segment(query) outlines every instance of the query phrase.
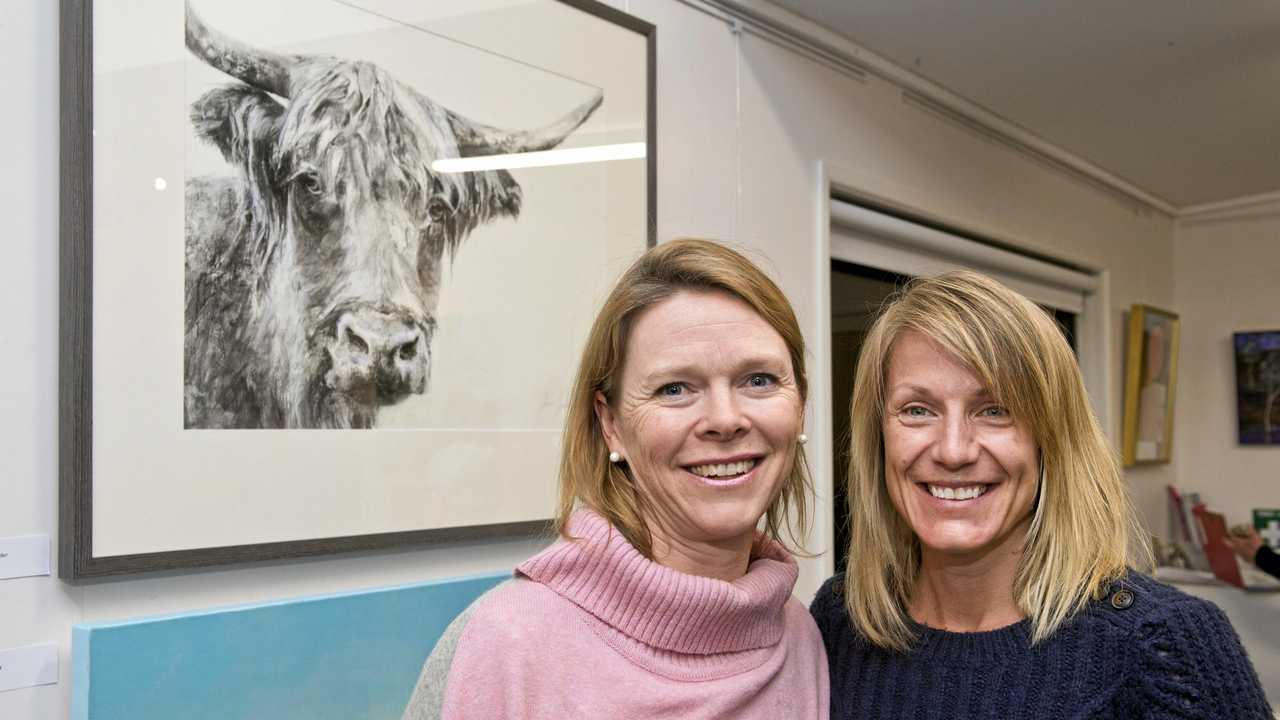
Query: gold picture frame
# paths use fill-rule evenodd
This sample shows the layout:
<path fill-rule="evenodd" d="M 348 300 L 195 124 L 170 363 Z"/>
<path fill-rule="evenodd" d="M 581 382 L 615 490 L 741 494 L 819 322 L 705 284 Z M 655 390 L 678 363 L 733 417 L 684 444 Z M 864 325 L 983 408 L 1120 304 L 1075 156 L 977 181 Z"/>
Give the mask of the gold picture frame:
<path fill-rule="evenodd" d="M 1180 329 L 1180 321 L 1177 314 L 1147 305 L 1135 304 L 1130 309 L 1128 321 L 1128 338 L 1126 356 L 1123 440 L 1122 453 L 1125 466 L 1170 462 L 1172 444 Z"/>

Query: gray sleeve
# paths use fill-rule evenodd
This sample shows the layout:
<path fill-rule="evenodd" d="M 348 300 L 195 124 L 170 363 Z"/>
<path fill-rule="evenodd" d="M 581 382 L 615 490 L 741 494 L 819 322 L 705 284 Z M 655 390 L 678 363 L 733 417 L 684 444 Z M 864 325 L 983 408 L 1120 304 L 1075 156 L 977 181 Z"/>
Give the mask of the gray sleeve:
<path fill-rule="evenodd" d="M 403 715 L 401 720 L 441 720 L 446 684 L 459 641 L 472 614 L 488 593 L 498 589 L 511 580 L 507 580 L 487 592 L 475 601 L 453 620 L 441 636 L 425 663 L 419 679 Z"/>

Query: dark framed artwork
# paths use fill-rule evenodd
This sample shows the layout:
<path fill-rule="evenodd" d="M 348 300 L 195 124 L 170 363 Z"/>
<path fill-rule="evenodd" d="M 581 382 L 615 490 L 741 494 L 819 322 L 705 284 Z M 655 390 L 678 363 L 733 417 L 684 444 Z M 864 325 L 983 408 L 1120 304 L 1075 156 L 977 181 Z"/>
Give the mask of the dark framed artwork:
<path fill-rule="evenodd" d="M 1177 381 L 1180 322 L 1176 314 L 1146 305 L 1134 304 L 1130 310 L 1128 320 L 1128 342 L 1126 356 L 1123 443 L 1123 459 L 1126 466 L 1137 464 L 1170 462 Z"/>
<path fill-rule="evenodd" d="M 558 446 L 568 389 L 593 314 L 619 271 L 655 241 L 655 27 L 593 0 L 152 0 L 124 3 L 61 0 L 60 576 L 70 579 L 288 557 L 535 530 L 552 514 Z"/>
<path fill-rule="evenodd" d="M 1233 334 L 1237 399 L 1238 440 L 1240 444 L 1257 445 L 1280 445 L 1280 330 L 1273 331 L 1239 332 Z"/>

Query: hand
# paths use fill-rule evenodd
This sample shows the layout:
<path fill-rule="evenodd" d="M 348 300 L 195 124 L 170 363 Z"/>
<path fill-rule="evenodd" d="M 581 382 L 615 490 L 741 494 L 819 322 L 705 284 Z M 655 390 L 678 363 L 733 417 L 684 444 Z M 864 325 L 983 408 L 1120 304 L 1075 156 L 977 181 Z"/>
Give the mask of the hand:
<path fill-rule="evenodd" d="M 1225 542 L 1233 551 L 1248 562 L 1253 563 L 1259 548 L 1264 544 L 1254 528 L 1249 527 L 1246 533 L 1238 534 L 1233 533 L 1225 536 Z"/>

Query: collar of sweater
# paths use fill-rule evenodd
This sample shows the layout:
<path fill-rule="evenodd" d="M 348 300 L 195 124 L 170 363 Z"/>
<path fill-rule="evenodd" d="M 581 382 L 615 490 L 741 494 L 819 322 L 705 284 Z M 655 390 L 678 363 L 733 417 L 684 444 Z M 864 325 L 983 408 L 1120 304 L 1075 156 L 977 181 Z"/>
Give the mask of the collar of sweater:
<path fill-rule="evenodd" d="M 762 556 L 751 562 L 745 575 L 732 582 L 686 574 L 651 561 L 639 553 L 609 523 L 593 511 L 581 509 L 573 514 L 567 529 L 573 540 L 562 539 L 517 567 L 517 573 L 546 586 L 625 635 L 655 648 L 687 654 L 709 654 L 741 651 L 776 646 L 784 631 L 784 607 L 791 594 L 799 572 L 795 562 L 777 542 L 767 543 Z"/>
<path fill-rule="evenodd" d="M 917 636 L 917 642 L 913 650 L 920 658 L 931 658 L 948 662 L 967 658 L 997 661 L 1003 658 L 1017 657 L 1031 649 L 1031 626 L 1029 620 L 1023 619 L 1009 625 L 991 630 L 970 632 L 956 632 L 930 627 L 913 621 L 911 625 Z"/>

